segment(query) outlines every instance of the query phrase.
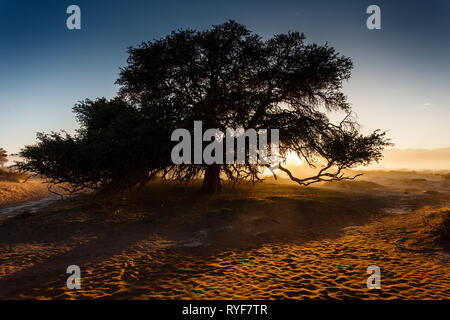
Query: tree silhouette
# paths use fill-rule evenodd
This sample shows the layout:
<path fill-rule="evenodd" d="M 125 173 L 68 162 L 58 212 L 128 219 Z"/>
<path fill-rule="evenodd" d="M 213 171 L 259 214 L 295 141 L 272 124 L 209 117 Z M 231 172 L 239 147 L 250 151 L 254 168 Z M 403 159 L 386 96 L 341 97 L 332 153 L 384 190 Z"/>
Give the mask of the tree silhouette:
<path fill-rule="evenodd" d="M 0 147 L 0 165 L 3 169 L 5 163 L 8 161 L 7 157 L 8 155 L 5 149 L 4 149 Z"/>
<path fill-rule="evenodd" d="M 150 137 L 156 137 L 163 132 L 161 127 L 156 127 L 150 122 L 146 120 L 138 109 L 119 98 L 108 100 L 103 97 L 94 101 L 88 100 L 80 102 L 74 106 L 73 110 L 81 127 L 74 136 L 65 132 L 59 133 L 53 132 L 49 134 L 38 133 L 37 137 L 38 143 L 22 149 L 19 155 L 23 160 L 16 163 L 16 167 L 21 171 L 40 174 L 53 184 L 63 184 L 63 187 L 72 192 L 88 189 L 107 191 L 115 191 L 123 189 L 139 184 L 145 184 L 166 166 L 170 158 L 170 152 L 169 145 L 165 144 L 156 145 L 157 140 L 153 141 Z"/>
<path fill-rule="evenodd" d="M 156 175 L 180 181 L 188 181 L 203 177 L 203 191 L 213 193 L 221 189 L 221 178 L 226 177 L 233 182 L 243 178 L 259 182 L 264 163 L 226 163 L 198 164 L 184 163 L 176 166 L 170 158 L 172 147 L 171 134 L 175 129 L 184 128 L 193 131 L 194 121 L 202 121 L 204 130 L 212 128 L 225 132 L 227 128 L 258 129 L 279 129 L 280 157 L 283 162 L 289 152 L 294 152 L 313 167 L 315 159 L 322 159 L 324 166 L 317 168 L 316 176 L 297 178 L 283 165 L 278 168 L 302 186 L 316 182 L 356 178 L 344 175 L 346 169 L 380 159 L 383 148 L 389 144 L 384 132 L 376 131 L 366 136 L 361 134 L 352 116 L 350 105 L 342 92 L 342 83 L 350 77 L 352 62 L 327 45 L 307 44 L 303 34 L 296 32 L 277 35 L 265 41 L 242 25 L 231 21 L 206 31 L 184 30 L 173 32 L 163 39 L 144 43 L 138 47 L 129 49 L 128 65 L 122 69 L 117 82 L 120 86 L 120 96 L 111 100 L 101 99 L 84 101 L 73 107 L 81 127 L 74 136 L 64 133 L 38 134 L 38 144 L 25 147 L 20 153 L 23 160 L 16 165 L 22 171 L 38 173 L 48 178 L 51 183 L 67 183 L 76 191 L 84 188 L 99 189 L 120 189 L 147 182 Z M 333 124 L 327 117 L 328 111 L 342 111 L 346 117 L 338 124 Z"/>
<path fill-rule="evenodd" d="M 277 35 L 266 41 L 251 32 L 244 26 L 232 21 L 205 31 L 185 30 L 177 31 L 160 40 L 144 43 L 139 48 L 129 48 L 128 66 L 122 69 L 117 83 L 121 85 L 120 94 L 152 117 L 155 122 L 171 128 L 192 128 L 194 120 L 202 120 L 205 129 L 216 128 L 224 132 L 226 128 L 267 129 L 276 128 L 280 130 L 280 154 L 284 160 L 289 151 L 294 152 L 310 164 L 318 157 L 325 160 L 325 164 L 314 177 L 296 178 L 284 165 L 279 167 L 295 182 L 305 185 L 320 181 L 338 180 L 355 178 L 345 176 L 343 171 L 357 165 L 364 165 L 380 158 L 383 147 L 389 144 L 384 132 L 376 131 L 367 136 L 360 135 L 356 121 L 351 118 L 351 107 L 341 90 L 343 81 L 349 79 L 352 67 L 351 60 L 336 53 L 334 49 L 326 45 L 306 44 L 304 35 L 297 32 Z M 232 180 L 243 178 L 260 180 L 258 165 L 217 164 L 205 165 L 184 164 L 177 166 L 167 166 L 165 173 L 180 180 L 188 180 L 204 175 L 203 189 L 208 192 L 215 192 L 221 188 L 220 178 L 222 173 Z M 340 124 L 334 125 L 327 119 L 326 111 L 344 111 L 347 116 Z"/>

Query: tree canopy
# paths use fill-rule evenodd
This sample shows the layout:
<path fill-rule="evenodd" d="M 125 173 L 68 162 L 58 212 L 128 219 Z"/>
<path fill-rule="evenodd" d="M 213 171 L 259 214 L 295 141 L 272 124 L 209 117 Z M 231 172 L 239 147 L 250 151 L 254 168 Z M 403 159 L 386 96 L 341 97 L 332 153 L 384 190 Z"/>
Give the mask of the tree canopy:
<path fill-rule="evenodd" d="M 362 135 L 353 116 L 351 107 L 342 91 L 343 82 L 351 78 L 352 60 L 341 55 L 328 45 L 307 44 L 304 34 L 296 32 L 281 34 L 265 40 L 233 20 L 205 31 L 178 30 L 161 39 L 143 43 L 138 47 L 129 49 L 128 65 L 122 68 L 117 82 L 120 86 L 119 97 L 111 100 L 101 99 L 81 102 L 73 108 L 82 128 L 73 136 L 64 133 L 38 134 L 38 144 L 23 148 L 21 155 L 24 161 L 17 165 L 23 170 L 43 174 L 56 183 L 68 183 L 77 188 L 87 187 L 96 189 L 114 186 L 124 187 L 145 182 L 158 174 L 165 178 L 186 181 L 204 177 L 203 189 L 208 192 L 215 192 L 221 189 L 221 178 L 226 177 L 234 182 L 240 179 L 261 180 L 261 164 L 188 164 L 174 165 L 170 158 L 170 151 L 174 144 L 171 140 L 171 133 L 178 128 L 193 130 L 194 121 L 202 121 L 205 129 L 212 128 L 224 131 L 228 128 L 259 129 L 279 129 L 280 155 L 283 162 L 289 152 L 295 153 L 313 167 L 316 158 L 324 160 L 324 166 L 318 168 L 316 176 L 296 178 L 284 165 L 279 166 L 294 182 L 304 185 L 320 181 L 352 179 L 343 170 L 381 159 L 383 148 L 389 144 L 384 132 L 377 130 L 368 135 Z M 339 124 L 332 123 L 326 114 L 331 111 L 341 111 L 345 116 Z"/>

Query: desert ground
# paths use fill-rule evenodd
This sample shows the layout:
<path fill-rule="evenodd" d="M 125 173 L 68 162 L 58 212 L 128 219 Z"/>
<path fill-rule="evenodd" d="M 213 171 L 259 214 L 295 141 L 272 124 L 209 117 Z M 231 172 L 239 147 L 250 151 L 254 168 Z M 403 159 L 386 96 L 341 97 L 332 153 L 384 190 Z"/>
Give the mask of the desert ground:
<path fill-rule="evenodd" d="M 27 201 L 36 200 L 52 196 L 52 193 L 48 189 L 46 185 L 42 183 L 42 180 L 36 179 L 31 179 L 25 183 L 5 181 L 0 181 L 0 208 L 15 204 L 20 203 Z"/>
<path fill-rule="evenodd" d="M 437 229 L 450 210 L 450 181 L 447 175 L 429 172 L 385 172 L 369 171 L 357 180 L 301 187 L 283 180 L 254 184 L 226 185 L 222 193 L 210 196 L 198 193 L 199 186 L 154 182 L 139 190 L 113 197 L 105 196 L 81 195 L 63 200 L 52 199 L 48 202 L 28 201 L 51 197 L 38 179 L 24 184 L 0 182 L 0 299 L 330 299 L 450 299 L 450 248 L 448 242 L 441 240 Z M 69 265 L 78 265 L 81 270 L 81 290 L 68 290 L 66 269 Z M 367 290 L 366 281 L 369 276 L 366 271 L 371 264 L 381 267 L 381 289 Z"/>

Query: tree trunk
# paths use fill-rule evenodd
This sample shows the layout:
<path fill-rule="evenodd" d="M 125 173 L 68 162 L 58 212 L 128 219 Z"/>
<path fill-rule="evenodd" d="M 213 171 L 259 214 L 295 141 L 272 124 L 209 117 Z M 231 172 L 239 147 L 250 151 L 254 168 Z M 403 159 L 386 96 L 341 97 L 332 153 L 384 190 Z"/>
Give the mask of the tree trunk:
<path fill-rule="evenodd" d="M 222 188 L 220 177 L 220 166 L 216 164 L 213 164 L 208 166 L 205 171 L 205 174 L 203 182 L 202 189 L 203 192 L 212 194 L 217 192 L 221 192 Z"/>

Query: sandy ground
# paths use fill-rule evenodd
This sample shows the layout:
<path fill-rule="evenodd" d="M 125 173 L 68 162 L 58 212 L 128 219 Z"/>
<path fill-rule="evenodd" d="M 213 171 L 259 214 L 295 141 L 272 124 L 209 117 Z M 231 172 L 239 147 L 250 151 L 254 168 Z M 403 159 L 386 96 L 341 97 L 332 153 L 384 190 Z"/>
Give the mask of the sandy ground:
<path fill-rule="evenodd" d="M 94 198 L 85 196 L 67 201 L 61 201 L 34 212 L 27 210 L 10 219 L 0 219 L 0 299 L 102 299 L 349 299 L 450 299 L 450 258 L 443 244 L 436 241 L 433 231 L 444 213 L 450 209 L 450 186 L 438 175 L 423 175 L 407 173 L 373 174 L 365 175 L 367 180 L 302 188 L 295 185 L 267 183 L 254 186 L 227 187 L 221 195 L 205 196 L 197 193 L 198 186 L 181 186 L 152 184 L 138 192 L 119 199 Z M 66 288 L 66 267 L 77 264 L 81 269 L 81 290 L 71 291 Z M 381 269 L 381 290 L 367 290 L 368 265 L 378 265 Z"/>
<path fill-rule="evenodd" d="M 40 199 L 54 195 L 48 191 L 47 185 L 43 184 L 41 179 L 31 179 L 25 183 L 4 181 L 0 181 L 0 208 L 2 208 L 13 204 L 22 202 L 27 201 Z"/>

